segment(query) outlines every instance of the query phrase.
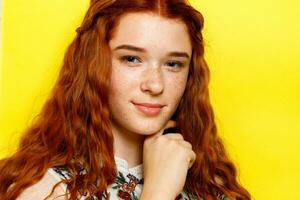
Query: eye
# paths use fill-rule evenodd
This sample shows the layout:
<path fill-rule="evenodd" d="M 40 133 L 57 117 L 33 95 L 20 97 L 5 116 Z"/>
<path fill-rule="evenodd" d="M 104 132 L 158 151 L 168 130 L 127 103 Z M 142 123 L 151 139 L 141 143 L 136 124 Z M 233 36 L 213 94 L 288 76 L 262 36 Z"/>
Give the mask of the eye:
<path fill-rule="evenodd" d="M 178 61 L 170 61 L 166 63 L 168 64 L 167 65 L 171 67 L 172 68 L 179 68 L 183 66 L 183 63 Z"/>
<path fill-rule="evenodd" d="M 140 62 L 140 59 L 138 57 L 134 56 L 127 55 L 129 56 L 125 56 L 121 57 L 121 61 L 129 64 L 136 64 Z"/>

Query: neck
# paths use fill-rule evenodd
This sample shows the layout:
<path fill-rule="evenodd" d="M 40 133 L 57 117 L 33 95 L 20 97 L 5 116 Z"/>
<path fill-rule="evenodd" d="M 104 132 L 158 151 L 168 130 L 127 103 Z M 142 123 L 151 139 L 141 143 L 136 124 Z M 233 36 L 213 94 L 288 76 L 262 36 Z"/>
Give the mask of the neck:
<path fill-rule="evenodd" d="M 114 126 L 112 126 L 112 131 L 114 138 L 114 155 L 127 161 L 129 169 L 130 168 L 134 167 L 142 163 L 143 159 L 143 144 L 145 136 L 141 135 L 137 133 L 133 133 L 126 130 L 122 130 L 118 127 Z"/>

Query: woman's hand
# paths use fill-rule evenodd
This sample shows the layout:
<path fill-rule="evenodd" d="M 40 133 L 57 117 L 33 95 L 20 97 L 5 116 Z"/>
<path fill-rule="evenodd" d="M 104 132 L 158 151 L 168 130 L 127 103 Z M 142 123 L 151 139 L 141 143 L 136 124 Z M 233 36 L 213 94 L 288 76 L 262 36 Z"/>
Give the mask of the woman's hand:
<path fill-rule="evenodd" d="M 188 169 L 192 166 L 196 158 L 196 154 L 192 151 L 192 145 L 188 142 L 184 140 L 182 134 L 170 134 L 162 135 L 163 131 L 168 128 L 176 126 L 175 122 L 170 120 L 162 130 L 157 133 L 147 137 L 144 142 L 143 151 L 144 180 L 144 184 L 142 193 L 140 198 L 141 200 L 158 199 L 169 200 L 167 199 L 174 200 L 178 194 L 179 195 L 183 188 L 185 183 Z"/>

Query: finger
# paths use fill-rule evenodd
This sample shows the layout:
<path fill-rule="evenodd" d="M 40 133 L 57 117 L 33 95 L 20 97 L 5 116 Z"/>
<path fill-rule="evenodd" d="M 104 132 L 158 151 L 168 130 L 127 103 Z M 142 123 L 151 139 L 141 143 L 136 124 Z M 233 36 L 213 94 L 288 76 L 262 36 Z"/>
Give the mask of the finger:
<path fill-rule="evenodd" d="M 189 164 L 189 168 L 188 166 L 189 170 L 193 165 L 196 159 L 196 155 L 194 151 L 191 151 L 190 161 Z"/>
<path fill-rule="evenodd" d="M 183 140 L 182 142 L 182 140 L 178 140 L 178 141 L 180 144 L 181 145 L 186 148 L 190 150 L 192 150 L 192 144 L 188 142 Z"/>
<path fill-rule="evenodd" d="M 192 144 L 184 140 L 175 138 L 174 140 L 174 138 L 170 139 L 176 141 L 179 145 L 189 150 L 192 150 Z"/>
<path fill-rule="evenodd" d="M 184 140 L 184 138 L 182 134 L 178 133 L 174 133 L 170 134 L 167 134 L 163 136 L 170 139 L 177 139 Z"/>
<path fill-rule="evenodd" d="M 155 138 L 162 135 L 165 129 L 171 128 L 172 127 L 176 127 L 176 122 L 172 120 L 169 120 L 161 130 L 160 130 L 156 133 L 155 133 L 147 137 L 150 138 Z"/>

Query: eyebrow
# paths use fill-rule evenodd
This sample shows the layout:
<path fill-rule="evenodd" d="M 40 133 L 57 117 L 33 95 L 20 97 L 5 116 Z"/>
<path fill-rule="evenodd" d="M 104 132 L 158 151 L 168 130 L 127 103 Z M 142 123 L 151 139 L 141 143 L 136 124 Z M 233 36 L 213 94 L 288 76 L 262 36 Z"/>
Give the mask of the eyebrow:
<path fill-rule="evenodd" d="M 144 53 L 147 52 L 146 49 L 140 47 L 132 46 L 134 45 L 123 44 L 125 45 L 120 45 L 114 48 L 113 51 L 120 50 L 120 49 L 124 49 L 133 51 L 142 52 Z M 183 52 L 173 51 L 168 53 L 168 56 L 181 57 L 185 57 L 189 59 L 190 58 L 188 54 L 189 53 Z"/>

